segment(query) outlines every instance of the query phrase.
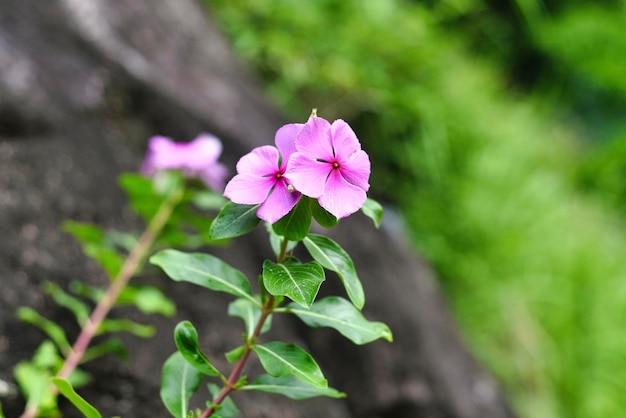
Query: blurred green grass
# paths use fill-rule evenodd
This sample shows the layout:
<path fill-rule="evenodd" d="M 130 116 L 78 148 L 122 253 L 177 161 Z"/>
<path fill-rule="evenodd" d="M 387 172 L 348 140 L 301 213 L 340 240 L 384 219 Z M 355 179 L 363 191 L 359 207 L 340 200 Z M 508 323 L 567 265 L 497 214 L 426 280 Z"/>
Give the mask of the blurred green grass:
<path fill-rule="evenodd" d="M 620 417 L 626 407 L 626 176 L 626 2 L 556 1 L 550 4 L 529 0 L 505 2 L 470 0 L 431 1 L 359 0 L 208 0 L 204 1 L 240 54 L 261 76 L 271 97 L 295 120 L 304 121 L 314 106 L 325 119 L 344 118 L 353 125 L 373 161 L 372 195 L 400 207 L 417 247 L 435 266 L 463 332 L 472 349 L 502 383 L 522 417 Z"/>

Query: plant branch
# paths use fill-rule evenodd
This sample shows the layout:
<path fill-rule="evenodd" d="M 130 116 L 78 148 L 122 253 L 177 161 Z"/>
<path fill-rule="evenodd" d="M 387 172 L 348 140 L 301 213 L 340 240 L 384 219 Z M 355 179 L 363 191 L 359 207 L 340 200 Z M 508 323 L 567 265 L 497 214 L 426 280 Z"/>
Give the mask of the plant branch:
<path fill-rule="evenodd" d="M 263 305 L 262 313 L 251 336 L 249 336 L 246 342 L 243 355 L 238 361 L 228 378 L 224 386 L 213 402 L 213 406 L 205 410 L 199 418 L 210 418 L 215 411 L 215 406 L 220 405 L 232 390 L 237 390 L 236 385 L 251 353 L 254 345 L 257 339 L 260 335 L 264 324 L 267 319 L 274 310 L 274 295 L 269 295 L 267 302 Z"/>
<path fill-rule="evenodd" d="M 80 363 L 91 341 L 96 334 L 100 326 L 133 276 L 140 270 L 143 262 L 150 251 L 159 234 L 166 223 L 175 207 L 181 199 L 183 190 L 179 189 L 164 200 L 146 229 L 130 252 L 117 275 L 112 281 L 106 292 L 96 306 L 87 322 L 83 325 L 82 329 L 64 363 L 56 377 L 67 379 Z M 26 409 L 20 418 L 34 418 L 39 413 L 38 407 Z M 56 393 L 56 385 L 51 388 Z"/>

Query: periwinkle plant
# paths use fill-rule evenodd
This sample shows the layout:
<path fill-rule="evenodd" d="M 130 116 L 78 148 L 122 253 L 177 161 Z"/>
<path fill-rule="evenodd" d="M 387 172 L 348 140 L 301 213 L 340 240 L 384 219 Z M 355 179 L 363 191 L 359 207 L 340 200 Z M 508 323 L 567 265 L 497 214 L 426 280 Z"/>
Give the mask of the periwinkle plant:
<path fill-rule="evenodd" d="M 385 324 L 367 320 L 361 313 L 366 297 L 352 260 L 339 244 L 328 237 L 310 232 L 313 220 L 323 227 L 331 228 L 344 218 L 360 210 L 379 225 L 382 215 L 382 206 L 365 196 L 369 188 L 370 162 L 352 129 L 342 120 L 329 123 L 314 112 L 305 124 L 287 124 L 276 132 L 275 146 L 257 147 L 238 161 L 236 174 L 226 185 L 223 194 L 227 199 L 208 228 L 193 222 L 201 231 L 190 241 L 180 230 L 191 211 L 185 209 L 187 204 L 215 203 L 217 195 L 188 190 L 195 179 L 200 179 L 209 189 L 222 191 L 226 170 L 217 160 L 221 151 L 221 143 L 215 137 L 204 135 L 189 143 L 176 143 L 164 137 L 152 137 L 141 172 L 150 177 L 162 201 L 149 211 L 137 196 L 143 194 L 134 189 L 134 208 L 148 220 L 148 229 L 131 250 L 127 259 L 115 272 L 122 272 L 122 280 L 114 279 L 94 312 L 99 312 L 99 322 L 85 321 L 82 340 L 66 353 L 72 364 L 63 363 L 52 383 L 88 417 L 98 417 L 99 413 L 77 394 L 68 378 L 80 361 L 79 351 L 85 353 L 86 347 L 134 274 L 138 272 L 147 254 L 157 247 L 166 247 L 150 257 L 149 262 L 159 267 L 173 280 L 189 282 L 210 290 L 226 293 L 234 297 L 228 308 L 228 314 L 243 320 L 245 330 L 243 343 L 224 354 L 233 367 L 228 373 L 215 367 L 200 347 L 197 329 L 188 321 L 181 321 L 173 331 L 177 351 L 168 358 L 162 369 L 161 399 L 170 413 L 177 418 L 236 417 L 238 410 L 229 395 L 236 390 L 255 390 L 279 394 L 295 399 L 303 399 L 319 396 L 344 397 L 343 393 L 330 387 L 318 364 L 303 348 L 289 342 L 274 341 L 264 335 L 270 332 L 272 315 L 293 313 L 309 327 L 331 327 L 356 344 L 365 344 L 380 338 L 392 341 L 392 333 Z M 211 254 L 182 252 L 171 247 L 193 243 L 200 245 L 241 236 L 253 231 L 262 220 L 265 224 L 270 245 L 275 255 L 275 260 L 265 260 L 260 268 L 258 292 L 253 292 L 249 279 L 238 270 Z M 325 269 L 335 272 L 343 284 L 348 298 L 333 296 L 317 299 L 318 290 L 325 279 Z M 190 406 L 190 400 L 205 377 L 209 378 L 208 388 L 212 397 L 201 410 Z M 250 357 L 257 358 L 266 373 L 250 378 L 243 373 Z M 308 253 L 311 260 L 303 262 L 292 255 L 300 243 Z M 136 260 L 128 267 L 128 257 Z"/>

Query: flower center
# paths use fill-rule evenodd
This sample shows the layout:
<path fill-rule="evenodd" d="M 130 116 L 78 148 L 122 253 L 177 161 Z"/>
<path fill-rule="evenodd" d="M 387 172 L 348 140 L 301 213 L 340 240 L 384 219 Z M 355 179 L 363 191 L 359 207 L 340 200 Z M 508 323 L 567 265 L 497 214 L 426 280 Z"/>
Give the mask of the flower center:
<path fill-rule="evenodd" d="M 339 162 L 337 161 L 332 161 L 331 164 L 333 170 L 336 170 L 341 168 L 341 166 Z"/>
<path fill-rule="evenodd" d="M 281 171 L 276 172 L 274 175 L 275 180 L 277 181 L 281 181 L 284 177 L 284 171 L 281 170 Z"/>

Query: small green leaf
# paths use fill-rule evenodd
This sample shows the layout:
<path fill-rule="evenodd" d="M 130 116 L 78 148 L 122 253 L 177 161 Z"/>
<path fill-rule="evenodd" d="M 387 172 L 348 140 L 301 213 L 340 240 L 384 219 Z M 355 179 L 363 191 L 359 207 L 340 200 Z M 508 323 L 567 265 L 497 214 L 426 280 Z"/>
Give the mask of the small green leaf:
<path fill-rule="evenodd" d="M 17 312 L 17 317 L 21 320 L 36 326 L 45 332 L 57 346 L 61 352 L 65 355 L 69 352 L 71 348 L 63 328 L 57 324 L 41 316 L 33 309 L 29 307 L 20 307 Z"/>
<path fill-rule="evenodd" d="M 57 403 L 56 396 L 51 390 L 50 381 L 52 373 L 48 368 L 44 367 L 38 366 L 32 362 L 22 361 L 17 364 L 14 369 L 14 375 L 16 380 L 20 387 L 21 391 L 26 399 L 26 409 L 37 408 L 41 410 L 46 410 L 55 411 Z"/>
<path fill-rule="evenodd" d="M 232 238 L 246 234 L 254 229 L 260 221 L 256 214 L 259 205 L 241 205 L 230 202 L 227 202 L 214 220 L 211 225 L 209 233 L 212 239 L 221 239 Z"/>
<path fill-rule="evenodd" d="M 174 337 L 176 345 L 179 351 L 187 361 L 196 369 L 202 373 L 209 376 L 221 376 L 220 372 L 213 366 L 204 353 L 200 350 L 198 339 L 198 334 L 194 326 L 188 321 L 181 321 L 176 325 L 174 332 Z"/>
<path fill-rule="evenodd" d="M 277 377 L 288 375 L 294 375 L 316 387 L 321 388 L 328 388 L 327 381 L 324 377 L 318 365 L 310 354 L 294 344 L 287 344 L 280 342 L 270 342 L 262 345 L 254 345 L 253 349 L 257 355 L 264 369 L 271 375 Z"/>
<path fill-rule="evenodd" d="M 353 262 L 348 253 L 344 250 L 333 240 L 325 236 L 314 234 L 310 234 L 303 241 L 305 246 L 313 258 L 324 267 L 332 271 L 336 272 L 342 282 L 351 301 L 359 309 L 363 308 L 365 301 L 365 296 L 363 288 L 358 276 Z"/>
<path fill-rule="evenodd" d="M 156 333 L 156 329 L 150 325 L 140 324 L 128 319 L 125 318 L 121 319 L 105 319 L 98 328 L 97 335 L 101 335 L 106 333 L 119 332 L 128 332 L 139 337 L 146 338 L 151 338 Z"/>
<path fill-rule="evenodd" d="M 371 198 L 367 198 L 365 204 L 360 210 L 373 221 L 376 228 L 379 228 L 382 221 L 383 215 L 383 208 L 381 204 Z"/>
<path fill-rule="evenodd" d="M 127 286 L 122 292 L 116 303 L 118 305 L 129 304 L 135 306 L 141 311 L 146 314 L 159 313 L 165 316 L 170 317 L 174 315 L 176 311 L 176 307 L 173 301 L 163 294 L 161 290 L 153 286 L 143 286 L 139 287 Z"/>
<path fill-rule="evenodd" d="M 252 295 L 251 287 L 245 275 L 214 256 L 200 253 L 186 253 L 169 249 L 160 252 L 150 258 L 150 262 L 161 267 L 169 277 L 176 281 L 189 282 L 212 290 L 224 292 L 247 299 L 255 304 L 260 304 Z"/>
<path fill-rule="evenodd" d="M 226 360 L 230 363 L 232 363 L 238 360 L 242 357 L 245 352 L 245 346 L 239 346 L 234 349 L 229 351 L 225 353 Z"/>
<path fill-rule="evenodd" d="M 83 356 L 83 362 L 87 362 L 105 355 L 110 354 L 114 354 L 121 358 L 125 358 L 129 355 L 123 344 L 118 338 L 113 337 L 107 340 L 96 345 L 93 345 L 88 348 Z M 75 388 L 77 386 L 74 384 Z"/>
<path fill-rule="evenodd" d="M 63 229 L 67 232 L 72 234 L 82 245 L 84 253 L 98 262 L 111 278 L 115 277 L 118 273 L 123 263 L 123 258 L 114 244 L 107 236 L 101 228 L 95 225 L 70 221 L 63 222 Z"/>
<path fill-rule="evenodd" d="M 331 228 L 338 224 L 338 219 L 333 215 L 326 210 L 327 209 L 322 208 L 317 200 L 312 200 L 311 207 L 312 215 L 319 225 L 325 228 Z"/>
<path fill-rule="evenodd" d="M 221 407 L 219 410 L 219 418 L 232 418 L 236 417 L 239 413 L 238 409 L 235 404 L 232 400 L 230 396 L 227 396 L 220 405 Z M 221 390 L 218 386 L 212 383 L 208 383 L 207 387 L 213 398 L 217 397 Z"/>
<path fill-rule="evenodd" d="M 264 392 L 279 394 L 297 400 L 307 399 L 320 396 L 325 396 L 335 398 L 345 398 L 346 394 L 330 387 L 326 388 L 319 388 L 309 384 L 294 376 L 290 375 L 275 377 L 268 375 L 261 375 L 251 383 L 240 388 L 242 390 L 256 390 Z"/>
<path fill-rule="evenodd" d="M 241 318 L 244 322 L 246 329 L 246 335 L 251 337 L 262 313 L 261 307 L 257 304 L 253 304 L 247 299 L 243 299 L 239 298 L 229 304 L 228 311 L 228 315 Z M 271 315 L 265 322 L 262 328 L 261 333 L 267 332 L 271 327 Z"/>
<path fill-rule="evenodd" d="M 162 371 L 162 377 L 160 395 L 161 399 L 168 410 L 175 418 L 187 418 L 189 407 L 189 401 L 193 393 L 197 391 L 201 382 L 202 376 L 200 372 L 187 362 L 180 352 L 175 352 L 165 361 Z"/>
<path fill-rule="evenodd" d="M 45 282 L 44 287 L 44 291 L 50 295 L 54 299 L 57 304 L 66 308 L 72 312 L 76 318 L 79 325 L 81 326 L 86 323 L 89 317 L 90 311 L 89 307 L 85 303 L 73 296 L 67 293 L 57 285 L 51 282 Z"/>
<path fill-rule="evenodd" d="M 354 307 L 349 301 L 339 297 L 331 296 L 320 300 L 314 303 L 308 311 L 293 303 L 286 308 L 286 311 L 294 314 L 309 326 L 314 328 L 319 327 L 330 327 L 336 330 L 356 344 L 366 344 L 379 338 L 383 338 L 391 342 L 393 339 L 392 334 L 388 326 L 381 322 L 373 322 L 366 319 L 359 310 Z"/>
<path fill-rule="evenodd" d="M 206 210 L 218 210 L 222 208 L 228 201 L 222 196 L 212 191 L 204 189 L 205 190 L 191 190 L 191 200 L 195 206 L 201 209 Z"/>
<path fill-rule="evenodd" d="M 300 241 L 308 234 L 311 224 L 312 216 L 310 206 L 310 200 L 303 197 L 289 213 L 272 225 L 277 234 L 286 238 L 291 241 Z"/>
<path fill-rule="evenodd" d="M 321 285 L 325 278 L 324 269 L 316 262 L 311 262 L 304 264 L 296 262 L 288 262 L 277 264 L 267 259 L 263 265 L 263 283 L 269 293 L 273 295 L 286 296 L 304 307 L 308 307 L 313 303 Z"/>
<path fill-rule="evenodd" d="M 87 418 L 101 418 L 101 415 L 96 408 L 89 404 L 86 400 L 76 393 L 74 389 L 69 381 L 65 379 L 57 377 L 52 377 L 52 382 L 67 399 Z"/>

